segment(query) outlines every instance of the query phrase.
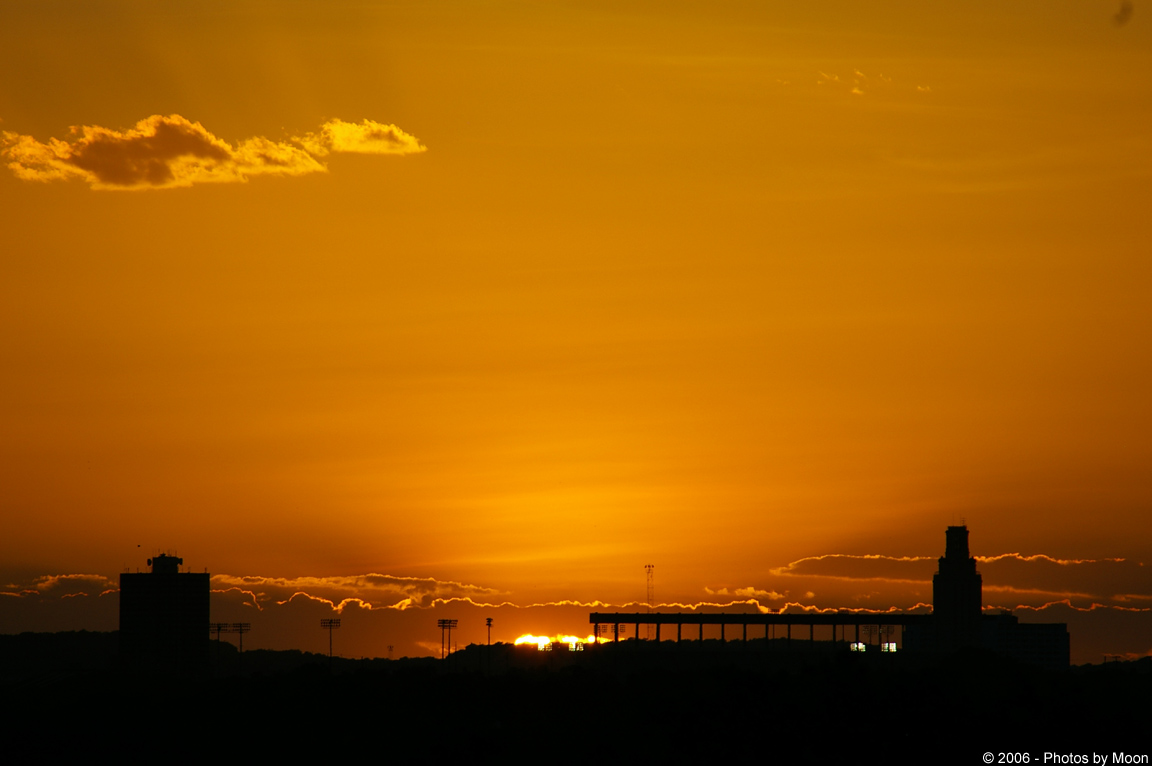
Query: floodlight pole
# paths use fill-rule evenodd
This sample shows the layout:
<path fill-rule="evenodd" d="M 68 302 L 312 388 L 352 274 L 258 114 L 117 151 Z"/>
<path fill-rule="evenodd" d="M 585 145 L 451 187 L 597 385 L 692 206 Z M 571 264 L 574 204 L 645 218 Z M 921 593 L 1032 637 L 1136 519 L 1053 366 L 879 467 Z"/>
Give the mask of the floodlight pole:
<path fill-rule="evenodd" d="M 221 645 L 220 636 L 222 632 L 227 632 L 229 628 L 229 623 L 219 622 L 210 622 L 209 626 L 210 632 L 214 632 L 216 635 L 217 651 L 217 663 L 216 667 L 218 673 L 220 666 L 220 643 Z"/>
<path fill-rule="evenodd" d="M 243 635 L 251 630 L 251 623 L 245 622 L 241 623 L 232 623 L 231 627 L 228 632 L 231 632 L 239 634 L 239 652 L 243 654 Z"/>
<path fill-rule="evenodd" d="M 487 636 L 487 645 L 486 650 L 484 653 L 485 672 L 490 673 L 491 669 L 491 630 L 493 622 L 493 618 L 490 617 L 486 618 Z"/>
<path fill-rule="evenodd" d="M 645 564 L 644 568 L 646 572 L 646 576 L 647 592 L 646 590 L 647 613 L 651 614 L 654 601 L 654 565 L 650 564 Z M 649 623 L 646 627 L 647 633 L 647 637 L 650 641 L 653 636 L 653 624 Z M 636 638 L 639 639 L 639 634 Z"/>
<path fill-rule="evenodd" d="M 447 631 L 448 641 L 448 653 L 451 654 L 451 630 L 456 627 L 458 623 L 458 619 L 438 619 L 438 626 L 442 632 L 442 660 L 445 656 L 445 646 L 444 642 L 445 638 L 445 631 Z"/>
<path fill-rule="evenodd" d="M 320 621 L 321 628 L 329 631 L 330 644 L 329 648 L 330 668 L 330 673 L 332 668 L 333 648 L 333 640 L 332 633 L 334 629 L 340 628 L 341 624 L 341 620 L 338 618 L 327 618 Z"/>

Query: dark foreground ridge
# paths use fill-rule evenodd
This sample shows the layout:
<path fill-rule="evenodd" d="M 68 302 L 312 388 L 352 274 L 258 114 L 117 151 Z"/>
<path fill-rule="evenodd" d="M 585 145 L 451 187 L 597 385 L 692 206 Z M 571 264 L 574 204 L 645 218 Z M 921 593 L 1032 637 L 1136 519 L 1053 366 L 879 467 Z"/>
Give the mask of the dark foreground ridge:
<path fill-rule="evenodd" d="M 241 656 L 228 644 L 210 677 L 160 677 L 117 670 L 115 633 L 0 635 L 3 711 L 8 746 L 23 754 L 19 762 L 55 762 L 74 756 L 157 757 L 176 763 L 242 758 L 319 757 L 411 763 L 488 762 L 498 758 L 572 764 L 631 758 L 707 763 L 730 756 L 795 763 L 872 762 L 915 755 L 919 762 L 977 764 L 986 752 L 1030 752 L 1034 762 L 1045 753 L 1149 753 L 1146 724 L 1152 714 L 1152 658 L 1051 671 L 974 648 L 933 662 L 845 652 L 774 652 L 718 640 L 653 648 L 643 642 L 623 642 L 576 653 L 546 652 L 503 644 L 468 647 L 446 659 L 348 660 L 298 652 L 250 651 Z"/>

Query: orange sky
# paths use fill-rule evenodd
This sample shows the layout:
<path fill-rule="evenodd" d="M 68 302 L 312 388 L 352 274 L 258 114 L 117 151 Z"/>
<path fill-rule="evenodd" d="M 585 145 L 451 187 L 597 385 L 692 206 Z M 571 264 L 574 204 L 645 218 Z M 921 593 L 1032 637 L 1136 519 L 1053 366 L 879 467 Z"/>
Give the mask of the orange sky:
<path fill-rule="evenodd" d="M 913 607 L 922 589 L 882 583 L 930 578 L 932 565 L 896 576 L 848 572 L 781 575 L 790 562 L 831 554 L 939 557 L 946 525 L 967 519 L 975 556 L 1015 553 L 1122 565 L 983 564 L 986 605 L 1101 604 L 1118 652 L 1152 649 L 1146 613 L 1117 612 L 1152 602 L 1152 500 L 1151 313 L 1152 29 L 1139 2 L 1125 25 L 1105 0 L 937 3 L 619 2 L 171 2 L 16 0 L 0 29 L 0 312 L 0 501 L 3 592 L 56 593 L 57 574 L 109 577 L 165 548 L 222 577 L 275 578 L 277 590 L 320 577 L 332 591 L 391 605 L 410 594 L 341 581 L 369 573 L 439 583 L 419 593 L 520 605 L 567 600 L 621 604 L 644 597 L 643 563 L 656 564 L 662 601 L 690 604 L 749 589 L 765 605 Z M 0 611 L 0 631 L 38 625 L 31 610 Z"/>

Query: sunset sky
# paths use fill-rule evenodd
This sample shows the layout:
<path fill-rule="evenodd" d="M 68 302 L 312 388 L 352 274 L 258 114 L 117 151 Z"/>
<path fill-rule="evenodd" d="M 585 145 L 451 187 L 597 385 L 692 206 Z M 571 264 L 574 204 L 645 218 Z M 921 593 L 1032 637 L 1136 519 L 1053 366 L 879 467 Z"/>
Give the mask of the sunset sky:
<path fill-rule="evenodd" d="M 909 608 L 931 602 L 931 579 L 948 524 L 968 523 L 988 607 L 1014 608 L 1022 620 L 1070 622 L 1074 663 L 1152 650 L 1152 3 L 1087 0 L 597 2 L 313 0 L 3 0 L 0 20 L 0 632 L 116 627 L 116 574 L 163 550 L 214 576 L 213 619 L 253 621 L 245 646 L 327 650 L 316 621 L 344 600 L 346 655 L 438 654 L 437 617 L 459 616 L 461 644 L 484 640 L 483 618 L 494 617 L 493 639 L 588 629 L 588 611 L 632 608 L 645 597 L 644 564 L 656 565 L 656 600 L 671 609 L 745 601 L 735 608 Z"/>

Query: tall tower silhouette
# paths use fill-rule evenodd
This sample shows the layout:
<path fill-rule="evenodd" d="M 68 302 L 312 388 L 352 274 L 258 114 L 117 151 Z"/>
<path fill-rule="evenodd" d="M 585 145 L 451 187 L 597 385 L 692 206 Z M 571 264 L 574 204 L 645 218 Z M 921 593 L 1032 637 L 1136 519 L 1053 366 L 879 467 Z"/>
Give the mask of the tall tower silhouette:
<path fill-rule="evenodd" d="M 946 533 L 946 554 L 938 560 L 939 568 L 933 579 L 933 613 L 935 617 L 938 647 L 947 651 L 969 646 L 979 646 L 981 642 L 982 594 L 982 579 L 976 568 L 976 560 L 969 555 L 968 534 L 967 526 L 948 526 Z"/>

